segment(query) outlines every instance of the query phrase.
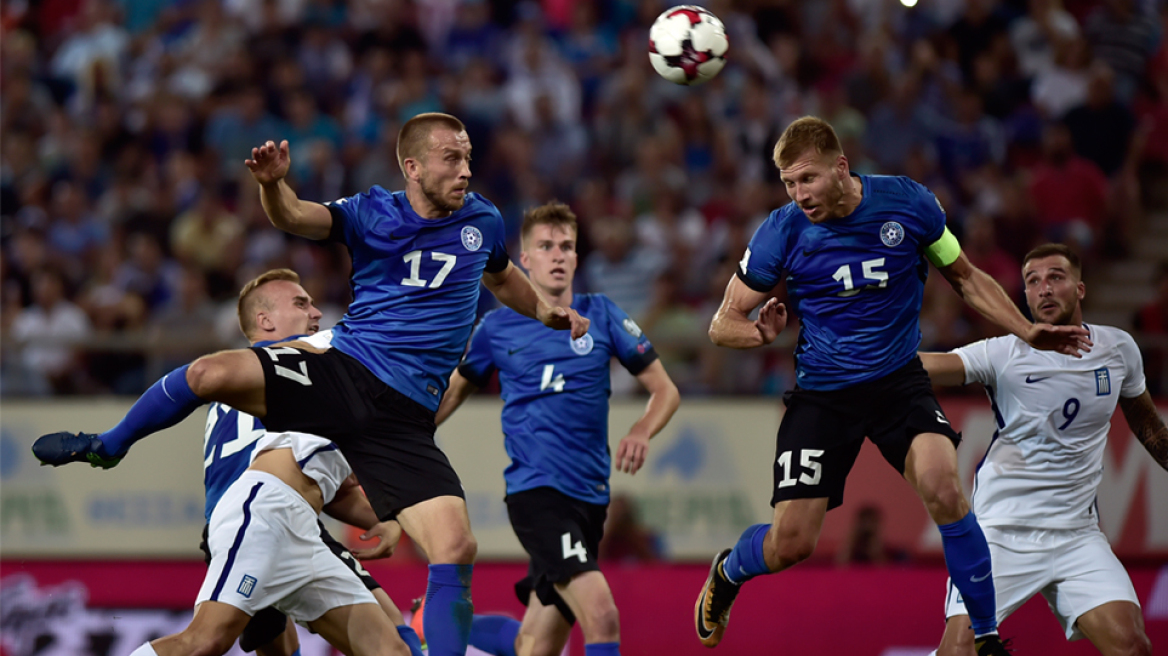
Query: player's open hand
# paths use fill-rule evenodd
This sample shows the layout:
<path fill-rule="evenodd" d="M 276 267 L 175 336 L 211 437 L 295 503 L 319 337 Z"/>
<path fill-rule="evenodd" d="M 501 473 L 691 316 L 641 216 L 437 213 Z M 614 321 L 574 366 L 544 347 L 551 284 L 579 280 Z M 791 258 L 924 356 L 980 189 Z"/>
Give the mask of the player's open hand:
<path fill-rule="evenodd" d="M 377 524 L 360 537 L 363 541 L 378 540 L 378 544 L 374 547 L 363 549 L 353 549 L 352 553 L 360 560 L 371 560 L 391 557 L 401 537 L 402 531 L 401 525 L 396 521 L 391 520 Z"/>
<path fill-rule="evenodd" d="M 258 183 L 265 186 L 273 184 L 284 178 L 288 173 L 290 165 L 289 144 L 285 139 L 278 146 L 272 141 L 268 141 L 260 147 L 252 149 L 252 157 L 244 162 Z"/>
<path fill-rule="evenodd" d="M 1067 355 L 1079 358 L 1084 353 L 1090 352 L 1093 342 L 1089 338 L 1089 331 L 1081 326 L 1061 325 L 1057 326 L 1044 323 L 1036 323 L 1031 326 L 1027 333 L 1025 341 L 1036 349 L 1054 351 Z"/>
<path fill-rule="evenodd" d="M 549 311 L 540 317 L 541 321 L 547 326 L 557 330 L 570 330 L 572 340 L 582 338 L 588 331 L 590 324 L 590 320 L 580 315 L 573 309 L 560 307 L 551 307 Z"/>
<path fill-rule="evenodd" d="M 619 471 L 633 475 L 643 466 L 649 449 L 649 435 L 631 433 L 620 440 L 615 460 L 615 468 Z"/>
<path fill-rule="evenodd" d="M 786 307 L 775 298 L 770 298 L 762 307 L 755 322 L 756 327 L 760 333 L 764 344 L 769 344 L 773 342 L 785 327 L 787 320 L 787 314 Z"/>

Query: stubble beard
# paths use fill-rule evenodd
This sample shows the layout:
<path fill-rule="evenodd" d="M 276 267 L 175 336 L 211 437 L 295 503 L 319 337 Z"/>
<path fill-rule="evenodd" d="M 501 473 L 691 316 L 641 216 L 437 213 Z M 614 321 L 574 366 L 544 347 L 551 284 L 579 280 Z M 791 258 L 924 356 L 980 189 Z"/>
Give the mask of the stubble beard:
<path fill-rule="evenodd" d="M 440 191 L 428 185 L 424 178 L 420 182 L 420 188 L 425 198 L 437 209 L 444 212 L 455 212 L 462 208 L 465 203 L 466 198 L 465 194 L 455 202 L 450 200 L 448 196 L 443 195 Z"/>

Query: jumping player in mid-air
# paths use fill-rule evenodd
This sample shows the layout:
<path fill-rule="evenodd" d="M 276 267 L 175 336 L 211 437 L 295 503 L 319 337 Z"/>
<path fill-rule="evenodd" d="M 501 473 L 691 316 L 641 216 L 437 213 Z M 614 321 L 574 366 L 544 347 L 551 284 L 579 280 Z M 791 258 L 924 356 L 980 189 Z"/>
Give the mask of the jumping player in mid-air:
<path fill-rule="evenodd" d="M 1102 476 L 1104 450 L 1116 406 L 1122 410 L 1131 430 L 1160 466 L 1168 470 L 1168 431 L 1146 389 L 1140 352 L 1131 336 L 1116 327 L 1083 324 L 1081 302 L 1086 293 L 1079 256 L 1062 244 L 1045 244 L 1024 256 L 1023 275 L 1027 303 L 1035 319 L 1055 325 L 1081 325 L 1088 329 L 1095 347 L 1082 359 L 1036 350 L 1012 335 L 979 341 L 947 353 L 921 353 L 924 366 L 935 384 L 956 386 L 978 381 L 986 387 L 996 422 L 996 433 L 976 475 L 971 502 L 990 547 L 999 623 L 1037 593 L 1043 594 L 1070 641 L 1087 637 L 1104 656 L 1152 656 L 1134 586 L 1098 525 L 1096 495 Z M 965 656 L 973 653 L 973 638 L 962 595 L 950 583 L 946 601 L 946 626 L 938 655 Z"/>
<path fill-rule="evenodd" d="M 575 214 L 564 204 L 552 203 L 528 211 L 523 222 L 521 261 L 537 288 L 554 304 L 572 308 L 592 321 L 590 332 L 577 340 L 551 332 L 548 328 L 507 308 L 483 316 L 439 409 L 436 422 L 442 423 L 473 391 L 486 385 L 498 370 L 503 401 L 502 421 L 506 449 L 513 462 L 505 471 L 508 513 L 515 532 L 531 559 L 528 576 L 515 585 L 517 596 L 527 607 L 522 623 L 501 615 L 475 615 L 470 641 L 474 647 L 498 656 L 549 656 L 561 654 L 576 618 L 580 618 L 587 656 L 619 655 L 619 615 L 610 589 L 596 562 L 609 500 L 610 454 L 608 440 L 609 365 L 614 356 L 650 393 L 643 416 L 619 442 L 615 468 L 633 475 L 645 462 L 650 439 L 664 427 L 679 406 L 679 393 L 641 329 L 607 297 L 599 294 L 573 295 L 572 286 L 577 263 Z"/>
<path fill-rule="evenodd" d="M 551 307 L 510 260 L 504 244 L 504 226 L 498 210 L 487 200 L 469 191 L 471 145 L 462 122 L 447 114 L 431 113 L 416 116 L 404 124 L 398 137 L 398 162 L 406 180 L 405 191 L 390 193 L 380 187 L 324 205 L 299 199 L 285 181 L 291 162 L 287 143 L 268 142 L 254 150 L 246 163 L 258 184 L 265 212 L 276 228 L 308 238 L 343 242 L 352 254 L 354 298 L 326 350 L 298 340 L 275 348 L 225 351 L 201 358 L 169 374 L 145 393 L 116 427 L 99 435 L 58 433 L 39 438 L 35 454 L 48 465 L 87 461 L 104 467 L 115 465 L 133 442 L 176 423 L 207 402 L 219 402 L 259 418 L 272 431 L 298 431 L 327 437 L 337 444 L 350 463 L 381 520 L 397 519 L 430 560 L 425 627 L 432 656 L 464 655 L 472 616 L 470 585 L 477 546 L 471 531 L 461 482 L 434 440 L 434 413 L 472 329 L 481 282 L 506 306 L 578 338 L 586 334 L 589 322 L 569 308 Z"/>
<path fill-rule="evenodd" d="M 767 295 L 782 280 L 802 322 L 796 354 L 796 388 L 783 396 L 787 407 L 777 436 L 772 523 L 749 527 L 735 546 L 717 554 L 695 605 L 696 630 L 703 645 L 714 647 L 721 641 L 738 588 L 752 577 L 782 571 L 812 555 L 827 511 L 842 504 L 845 481 L 866 435 L 918 493 L 941 531 L 947 567 L 969 609 L 979 656 L 1006 654 L 997 633 L 989 549 L 960 486 L 955 449 L 960 437 L 945 417 L 916 354 L 920 341 L 919 316 L 929 261 L 933 263 L 968 304 L 1033 347 L 1075 354 L 1091 344 L 1084 328 L 1032 323 L 1026 320 L 995 281 L 970 264 L 945 224 L 945 212 L 930 191 L 906 177 L 853 176 L 833 128 L 820 118 L 804 117 L 790 124 L 777 142 L 773 158 L 793 202 L 773 212 L 755 233 L 711 325 L 710 336 L 717 345 L 743 349 L 770 344 L 786 324 L 786 307 Z M 765 300 L 756 321 L 748 317 Z"/>

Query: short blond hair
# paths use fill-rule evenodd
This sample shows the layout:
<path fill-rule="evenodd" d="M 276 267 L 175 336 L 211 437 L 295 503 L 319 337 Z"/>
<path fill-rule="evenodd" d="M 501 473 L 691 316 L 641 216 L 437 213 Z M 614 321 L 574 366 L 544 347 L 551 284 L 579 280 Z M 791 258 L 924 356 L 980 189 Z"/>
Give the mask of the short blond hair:
<path fill-rule="evenodd" d="M 574 236 L 578 235 L 577 217 L 568 205 L 554 201 L 529 210 L 525 214 L 521 229 L 521 242 L 526 248 L 526 242 L 535 226 L 540 225 L 546 225 L 570 229 Z"/>
<path fill-rule="evenodd" d="M 256 328 L 255 315 L 259 308 L 270 309 L 269 299 L 263 295 L 258 293 L 259 288 L 270 282 L 277 281 L 288 281 L 299 285 L 301 278 L 295 271 L 285 268 L 280 268 L 267 271 L 246 283 L 240 292 L 237 304 L 238 319 L 240 327 L 244 335 L 250 340 Z"/>
<path fill-rule="evenodd" d="M 791 123 L 782 134 L 775 146 L 773 156 L 776 166 L 781 169 L 788 167 L 809 150 L 814 150 L 817 155 L 829 154 L 833 156 L 843 155 L 843 150 L 836 132 L 828 122 L 814 116 L 804 116 Z"/>
<path fill-rule="evenodd" d="M 428 146 L 428 139 L 434 129 L 438 127 L 444 127 L 452 130 L 457 133 L 466 131 L 465 125 L 457 118 L 448 114 L 436 112 L 430 112 L 417 115 L 405 122 L 399 132 L 396 149 L 396 154 L 400 170 L 405 174 L 404 160 L 408 158 L 419 159 L 425 152 Z"/>

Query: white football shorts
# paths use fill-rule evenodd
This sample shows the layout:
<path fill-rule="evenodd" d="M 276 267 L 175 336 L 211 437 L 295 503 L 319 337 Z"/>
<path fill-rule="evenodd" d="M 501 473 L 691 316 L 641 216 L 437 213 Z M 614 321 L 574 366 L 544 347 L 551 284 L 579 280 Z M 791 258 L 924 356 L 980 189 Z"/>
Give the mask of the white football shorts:
<path fill-rule="evenodd" d="M 1068 530 L 988 527 L 983 529 L 990 548 L 996 596 L 997 618 L 1000 623 L 1037 593 L 1041 593 L 1063 628 L 1068 641 L 1084 638 L 1075 625 L 1077 619 L 1090 610 L 1112 601 L 1127 601 L 1140 605 L 1128 574 L 1113 552 L 1104 534 L 1096 527 Z M 968 614 L 959 592 L 950 580 L 947 584 L 946 618 Z"/>
<path fill-rule="evenodd" d="M 210 521 L 208 542 L 212 560 L 195 605 L 210 600 L 230 604 L 251 615 L 271 605 L 299 622 L 312 622 L 333 608 L 362 603 L 377 604 L 376 600 L 353 571 L 346 567 L 321 539 L 317 515 L 302 496 L 275 476 L 264 472 L 247 470 L 226 490 L 213 511 Z"/>

